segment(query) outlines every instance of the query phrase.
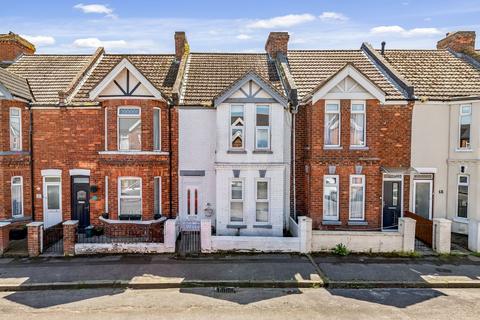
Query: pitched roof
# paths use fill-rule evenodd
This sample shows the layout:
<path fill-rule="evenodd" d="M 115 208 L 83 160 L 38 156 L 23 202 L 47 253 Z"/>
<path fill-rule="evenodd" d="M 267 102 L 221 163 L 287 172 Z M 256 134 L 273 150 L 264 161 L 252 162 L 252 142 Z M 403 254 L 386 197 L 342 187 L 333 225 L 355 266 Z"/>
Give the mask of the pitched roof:
<path fill-rule="evenodd" d="M 7 70 L 28 80 L 31 89 L 35 98 L 35 102 L 39 104 L 54 104 L 58 103 L 58 92 L 66 89 L 79 72 L 83 70 L 84 65 L 88 63 L 90 59 L 91 55 L 23 55 L 19 60 L 7 68 Z"/>
<path fill-rule="evenodd" d="M 160 55 L 129 55 L 105 54 L 72 99 L 73 102 L 85 102 L 90 101 L 89 95 L 90 91 L 96 87 L 113 68 L 125 58 L 129 60 L 157 89 L 167 96 L 171 96 L 173 86 L 175 82 L 179 65 L 175 60 L 175 55 L 164 54 Z"/>
<path fill-rule="evenodd" d="M 480 71 L 470 64 L 461 59 L 457 58 L 447 50 L 385 50 L 384 57 L 401 75 L 414 85 L 415 89 L 415 95 L 418 97 L 427 97 L 432 100 L 444 100 L 456 97 L 476 95 L 480 94 Z"/>
<path fill-rule="evenodd" d="M 275 62 L 268 58 L 267 54 L 261 53 L 250 54 L 244 53 L 191 53 L 188 59 L 185 75 L 185 80 L 181 90 L 182 91 L 180 104 L 185 105 L 211 105 L 213 99 L 243 76 L 249 71 L 253 71 L 257 74 L 271 86 L 280 93 L 284 95 L 283 87 L 275 66 Z"/>
<path fill-rule="evenodd" d="M 33 100 L 31 95 L 29 86 L 27 81 L 23 78 L 4 69 L 0 68 L 0 84 L 2 85 L 14 96 L 28 100 Z"/>
<path fill-rule="evenodd" d="M 287 56 L 290 69 L 298 89 L 298 96 L 300 100 L 307 96 L 316 87 L 336 73 L 348 63 L 354 64 L 356 68 L 378 87 L 385 92 L 387 99 L 404 99 L 405 97 L 395 84 L 390 81 L 380 72 L 372 61 L 360 50 L 289 50 Z"/>

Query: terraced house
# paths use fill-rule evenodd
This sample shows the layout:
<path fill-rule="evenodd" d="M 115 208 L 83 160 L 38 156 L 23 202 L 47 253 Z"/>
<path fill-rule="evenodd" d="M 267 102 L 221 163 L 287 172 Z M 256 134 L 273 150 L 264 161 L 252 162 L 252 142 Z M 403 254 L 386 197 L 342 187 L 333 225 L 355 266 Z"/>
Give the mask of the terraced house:
<path fill-rule="evenodd" d="M 382 246 L 387 236 L 393 239 L 391 250 L 403 250 L 398 238 L 405 230 L 403 215 L 417 218 L 417 223 L 427 223 L 433 233 L 433 218 L 446 218 L 453 222 L 453 232 L 469 234 L 472 249 L 479 250 L 476 162 L 476 106 L 478 102 L 480 73 L 474 33 L 462 32 L 452 34 L 440 41 L 438 50 L 390 50 L 383 44 L 379 50 L 364 42 L 357 50 L 288 50 L 289 35 L 285 32 L 271 32 L 262 53 L 217 53 L 191 52 L 184 32 L 176 32 L 174 54 L 142 55 L 108 54 L 101 48 L 91 55 L 34 55 L 34 46 L 12 33 L 0 36 L 0 59 L 5 69 L 0 69 L 1 168 L 0 217 L 6 221 L 42 221 L 47 229 L 69 220 L 79 220 L 80 231 L 91 225 L 121 225 L 122 234 L 138 236 L 144 228 L 174 217 L 177 230 L 202 231 L 202 250 L 206 234 L 217 249 L 235 249 L 239 242 L 243 249 L 274 248 L 297 251 L 303 228 L 315 229 L 312 242 L 317 243 L 338 231 L 348 231 L 348 240 L 360 235 Z M 299 216 L 311 217 L 312 227 L 305 223 Z M 229 239 L 231 246 L 221 246 L 221 239 Z M 349 240 L 356 245 L 365 240 Z"/>

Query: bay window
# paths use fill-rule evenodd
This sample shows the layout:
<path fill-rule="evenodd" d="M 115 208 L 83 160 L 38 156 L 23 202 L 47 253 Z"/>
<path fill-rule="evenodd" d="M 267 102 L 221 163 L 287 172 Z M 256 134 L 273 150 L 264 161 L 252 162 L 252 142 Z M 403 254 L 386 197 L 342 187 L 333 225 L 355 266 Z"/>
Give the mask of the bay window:
<path fill-rule="evenodd" d="M 256 222 L 263 223 L 268 222 L 269 212 L 269 184 L 268 180 L 261 179 L 256 181 Z"/>
<path fill-rule="evenodd" d="M 460 105 L 459 126 L 459 148 L 462 149 L 470 149 L 470 144 L 471 142 L 470 137 L 471 139 L 470 134 L 472 115 L 472 110 L 471 105 L 462 105 L 461 107 Z"/>
<path fill-rule="evenodd" d="M 364 220 L 365 196 L 365 176 L 361 175 L 350 175 L 350 209 L 349 220 Z"/>
<path fill-rule="evenodd" d="M 11 178 L 11 199 L 12 217 L 19 217 L 23 216 L 23 178 L 20 176 L 16 176 Z"/>
<path fill-rule="evenodd" d="M 364 102 L 353 102 L 351 106 L 350 132 L 350 140 L 351 146 L 358 147 L 366 147 L 366 129 L 365 125 L 366 121 L 366 110 Z"/>
<path fill-rule="evenodd" d="M 19 151 L 22 149 L 21 134 L 21 109 L 19 108 L 10 108 L 10 116 L 9 120 L 10 134 L 10 150 L 13 151 Z"/>
<path fill-rule="evenodd" d="M 255 149 L 270 149 L 270 110 L 269 106 L 256 106 L 256 130 L 255 135 L 256 139 Z"/>
<path fill-rule="evenodd" d="M 230 197 L 230 222 L 243 222 L 244 195 L 243 184 L 243 180 L 237 179 L 231 180 Z"/>
<path fill-rule="evenodd" d="M 323 220 L 339 220 L 339 179 L 338 175 L 324 175 L 323 198 Z"/>
<path fill-rule="evenodd" d="M 141 112 L 140 108 L 136 107 L 123 107 L 118 109 L 118 146 L 119 150 L 124 151 L 141 151 Z"/>
<path fill-rule="evenodd" d="M 340 104 L 336 102 L 334 103 L 327 102 L 325 109 L 325 135 L 324 142 L 325 146 L 334 147 L 340 147 Z"/>
<path fill-rule="evenodd" d="M 468 218 L 468 204 L 469 182 L 469 176 L 465 175 L 459 175 L 458 177 L 457 192 L 457 217 L 462 218 Z"/>
<path fill-rule="evenodd" d="M 119 201 L 119 218 L 137 219 L 141 219 L 142 211 L 142 182 L 141 178 L 131 177 L 120 177 L 119 180 Z"/>
<path fill-rule="evenodd" d="M 232 105 L 230 111 L 230 147 L 233 149 L 243 149 L 244 147 L 244 105 Z"/>

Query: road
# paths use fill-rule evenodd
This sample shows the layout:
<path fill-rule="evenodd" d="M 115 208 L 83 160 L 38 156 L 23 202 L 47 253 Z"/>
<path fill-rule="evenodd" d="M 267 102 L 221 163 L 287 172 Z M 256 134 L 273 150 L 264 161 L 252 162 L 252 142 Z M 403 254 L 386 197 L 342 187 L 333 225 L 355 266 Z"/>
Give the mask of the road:
<path fill-rule="evenodd" d="M 196 288 L 192 289 L 161 289 L 139 290 L 103 289 L 88 289 L 61 291 L 0 292 L 0 319 L 58 320 L 91 319 L 187 319 L 191 320 L 200 319 L 216 320 L 225 319 L 273 319 L 277 320 L 310 319 L 447 319 L 477 319 L 480 312 L 480 289 L 377 289 L 373 290 L 361 289 L 237 289 L 233 292 L 217 292 L 215 288 Z"/>

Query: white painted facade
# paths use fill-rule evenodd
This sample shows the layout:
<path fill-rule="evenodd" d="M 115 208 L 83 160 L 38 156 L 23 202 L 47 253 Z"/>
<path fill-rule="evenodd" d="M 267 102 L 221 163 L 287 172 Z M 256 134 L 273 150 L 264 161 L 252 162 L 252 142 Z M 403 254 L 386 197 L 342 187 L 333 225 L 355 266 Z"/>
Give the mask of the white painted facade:
<path fill-rule="evenodd" d="M 290 156 L 291 116 L 284 104 L 273 98 L 265 88 L 265 84 L 260 83 L 251 78 L 246 78 L 241 84 L 213 108 L 199 107 L 180 107 L 179 115 L 179 215 L 182 220 L 211 218 L 212 224 L 218 236 L 283 236 L 283 232 L 287 227 L 290 205 Z M 257 105 L 268 106 L 269 112 L 269 147 L 261 150 L 256 149 L 255 137 L 256 131 L 256 109 Z M 231 105 L 242 105 L 244 111 L 243 148 L 231 148 Z M 243 183 L 243 221 L 232 221 L 230 213 L 231 184 L 233 179 L 239 178 Z M 256 222 L 256 182 L 260 179 L 268 182 L 268 221 Z M 245 92 L 256 93 L 253 99 L 246 99 Z M 209 218 L 209 211 L 213 212 Z"/>

